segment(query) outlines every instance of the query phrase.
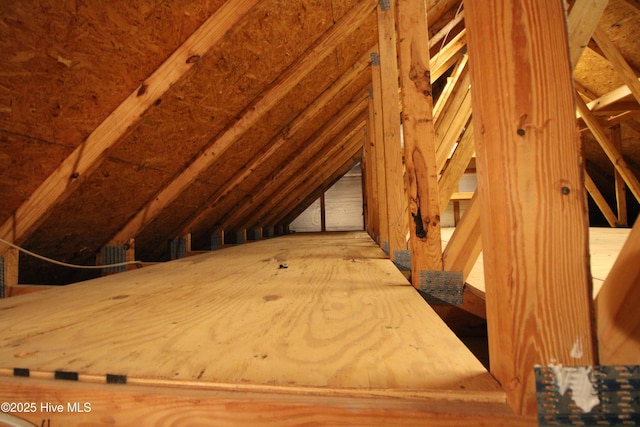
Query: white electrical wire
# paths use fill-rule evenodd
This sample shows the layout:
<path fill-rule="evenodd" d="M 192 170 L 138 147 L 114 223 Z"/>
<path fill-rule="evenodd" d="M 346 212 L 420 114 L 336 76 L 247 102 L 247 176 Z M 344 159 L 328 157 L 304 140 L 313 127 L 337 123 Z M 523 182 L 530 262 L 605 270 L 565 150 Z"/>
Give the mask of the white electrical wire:
<path fill-rule="evenodd" d="M 440 50 L 442 50 L 446 44 L 448 40 L 449 35 L 453 27 L 449 28 L 442 41 L 441 45 Z M 453 19 L 457 19 L 463 6 L 464 2 L 462 0 L 459 5 Z M 436 64 L 431 68 L 433 69 L 437 68 L 440 64 Z"/>
<path fill-rule="evenodd" d="M 130 261 L 118 263 L 92 266 L 93 265 L 81 265 L 71 264 L 49 258 L 35 253 L 14 244 L 3 239 L 0 239 L 0 243 L 2 243 L 41 260 L 65 267 L 80 269 L 102 269 L 106 268 L 123 266 L 135 264 L 141 265 L 144 264 L 140 261 Z"/>

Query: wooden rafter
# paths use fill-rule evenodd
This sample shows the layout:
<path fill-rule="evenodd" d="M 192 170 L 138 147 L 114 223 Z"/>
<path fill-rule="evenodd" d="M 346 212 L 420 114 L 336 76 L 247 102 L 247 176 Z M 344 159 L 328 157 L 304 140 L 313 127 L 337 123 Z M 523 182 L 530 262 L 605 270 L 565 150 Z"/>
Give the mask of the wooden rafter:
<path fill-rule="evenodd" d="M 440 178 L 439 183 L 440 192 L 439 193 L 439 202 L 440 210 L 444 211 L 453 194 L 457 191 L 458 184 L 471 160 L 474 154 L 475 150 L 474 140 L 473 121 L 470 121 L 465 130 L 464 133 Z"/>
<path fill-rule="evenodd" d="M 260 222 L 267 225 L 282 223 L 300 204 L 304 202 L 308 195 L 315 190 L 321 188 L 326 188 L 327 183 L 333 181 L 339 174 L 344 175 L 348 170 L 344 171 L 344 164 L 352 165 L 362 156 L 364 122 L 361 122 L 358 131 L 350 137 L 348 141 L 344 141 L 343 149 L 335 155 L 334 159 L 317 168 L 315 173 L 308 176 L 306 181 L 296 189 L 295 193 L 289 193 L 289 195 L 278 208 L 262 219 L 261 218 Z"/>
<path fill-rule="evenodd" d="M 118 106 L 44 181 L 0 228 L 0 238 L 21 244 L 44 221 L 54 208 L 65 200 L 106 158 L 108 154 L 121 140 L 122 136 L 139 122 L 144 112 L 149 108 L 173 85 L 180 79 L 247 13 L 257 4 L 260 0 L 230 0 L 225 3 L 208 19 L 157 69 Z M 0 256 L 6 251 L 5 246 L 0 246 Z"/>
<path fill-rule="evenodd" d="M 221 201 L 234 191 L 257 169 L 264 164 L 276 153 L 280 151 L 295 140 L 295 135 L 325 107 L 329 104 L 332 99 L 347 87 L 363 73 L 367 72 L 371 61 L 370 52 L 368 52 L 357 61 L 335 82 L 317 98 L 301 113 L 292 121 L 285 132 L 279 135 L 268 144 L 268 148 L 255 158 L 244 168 L 240 170 L 209 198 L 205 208 L 194 214 L 188 222 L 177 235 L 187 233 L 203 220 L 209 217 Z"/>
<path fill-rule="evenodd" d="M 273 107 L 328 55 L 334 51 L 336 45 L 347 36 L 357 29 L 372 11 L 375 3 L 370 0 L 360 0 L 335 24 L 300 58 L 283 73 L 256 101 L 246 108 L 240 117 L 210 142 L 206 149 L 169 183 L 165 186 L 111 239 L 109 244 L 119 244 L 133 237 L 155 218 L 187 188 L 194 180 L 226 151 L 242 135 Z"/>
<path fill-rule="evenodd" d="M 482 212 L 481 223 L 486 284 L 487 318 L 492 372 L 505 388 L 508 403 L 519 414 L 537 414 L 533 364 L 591 365 L 596 362 L 591 321 L 592 305 L 588 259 L 588 220 L 585 207 L 583 169 L 580 156 L 580 143 L 575 128 L 575 110 L 563 1 L 503 0 L 489 3 L 472 2 L 465 4 L 469 54 L 474 65 L 471 69 L 474 121 L 482 124 L 482 132 L 476 132 L 476 158 L 478 173 L 478 188 Z M 538 22 L 545 22 L 544 30 L 539 27 Z"/>
<path fill-rule="evenodd" d="M 284 167 L 277 170 L 257 189 L 251 193 L 251 201 L 225 214 L 219 222 L 223 228 L 228 227 L 235 220 L 239 222 L 249 223 L 245 226 L 253 226 L 257 221 L 247 219 L 253 217 L 259 218 L 266 211 L 273 208 L 272 203 L 274 199 L 270 198 L 276 190 L 280 190 L 286 185 L 290 185 L 293 181 L 289 178 L 295 175 L 298 170 L 302 177 L 307 176 L 303 169 L 312 159 L 322 153 L 322 157 L 328 156 L 320 150 L 328 145 L 340 132 L 353 126 L 354 119 L 360 121 L 359 117 L 366 108 L 366 99 L 363 99 L 364 94 L 360 94 L 344 107 L 319 131 L 304 144 L 304 149 L 297 153 L 289 159 Z"/>
<path fill-rule="evenodd" d="M 290 213 L 304 197 L 303 192 L 301 197 L 290 197 L 299 187 L 304 187 L 305 192 L 312 191 L 318 184 L 314 174 L 322 176 L 328 171 L 334 172 L 337 167 L 353 156 L 355 151 L 362 148 L 362 131 L 365 124 L 364 117 L 360 116 L 348 127 L 349 131 L 340 138 L 329 142 L 328 146 L 322 152 L 322 156 L 316 156 L 303 166 L 306 170 L 314 172 L 305 174 L 299 172 L 294 174 L 294 178 L 284 182 L 280 180 L 278 185 L 273 185 L 269 199 L 247 217 L 238 216 L 228 221 L 241 224 L 240 228 L 245 228 L 253 225 L 274 224 L 279 219 Z M 223 227 L 227 224 L 223 223 Z"/>

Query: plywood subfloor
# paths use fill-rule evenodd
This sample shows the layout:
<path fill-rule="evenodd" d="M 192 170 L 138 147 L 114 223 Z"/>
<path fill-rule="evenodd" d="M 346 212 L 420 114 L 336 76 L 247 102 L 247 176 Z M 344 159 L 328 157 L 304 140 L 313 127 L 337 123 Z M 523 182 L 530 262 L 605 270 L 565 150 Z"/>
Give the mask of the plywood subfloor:
<path fill-rule="evenodd" d="M 126 375 L 130 383 L 239 390 L 406 396 L 428 396 L 436 393 L 483 401 L 503 401 L 504 395 L 496 381 L 447 327 L 364 232 L 292 235 L 238 246 L 151 267 L 0 301 L 0 374 L 13 375 L 13 368 L 27 368 L 38 378 L 51 378 L 55 371 L 78 372 L 80 380 L 98 381 L 107 374 Z"/>
<path fill-rule="evenodd" d="M 591 268 L 593 279 L 593 298 L 597 295 L 602 285 L 613 265 L 630 232 L 630 228 L 609 228 L 593 227 L 589 229 L 590 255 Z M 466 282 L 475 293 L 483 296 L 485 292 L 485 282 L 482 255 L 480 255 L 478 259 L 466 280 Z M 443 245 L 444 247 L 451 237 L 455 228 L 443 228 L 441 232 Z"/>

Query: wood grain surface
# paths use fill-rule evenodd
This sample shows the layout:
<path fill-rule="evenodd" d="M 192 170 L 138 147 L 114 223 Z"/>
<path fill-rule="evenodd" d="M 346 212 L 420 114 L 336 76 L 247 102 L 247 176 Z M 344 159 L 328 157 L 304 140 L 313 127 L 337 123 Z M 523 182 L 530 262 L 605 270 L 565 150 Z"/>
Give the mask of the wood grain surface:
<path fill-rule="evenodd" d="M 0 374 L 13 375 L 13 368 L 29 368 L 32 377 L 52 378 L 54 371 L 78 372 L 80 381 L 101 382 L 106 374 L 126 375 L 130 384 L 181 386 L 192 388 L 269 391 L 273 390 L 314 393 L 403 396 L 428 396 L 436 392 L 477 401 L 502 401 L 505 397 L 497 383 L 432 310 L 364 232 L 292 235 L 248 244 L 125 273 L 0 301 Z"/>

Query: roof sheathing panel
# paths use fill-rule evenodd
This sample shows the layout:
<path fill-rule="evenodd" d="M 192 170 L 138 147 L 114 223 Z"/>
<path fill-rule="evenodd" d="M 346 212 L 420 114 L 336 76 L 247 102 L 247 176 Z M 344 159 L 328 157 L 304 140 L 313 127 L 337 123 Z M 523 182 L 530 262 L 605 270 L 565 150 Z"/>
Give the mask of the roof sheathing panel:
<path fill-rule="evenodd" d="M 0 82 L 0 127 L 2 134 L 2 152 L 11 158 L 11 167 L 0 166 L 0 181 L 15 181 L 16 168 L 38 159 L 38 169 L 19 183 L 5 188 L 5 201 L 0 221 L 6 220 L 8 214 L 16 210 L 25 199 L 60 163 L 71 151 L 62 147 L 75 148 L 178 46 L 215 10 L 222 1 L 197 1 L 177 0 L 170 3 L 146 0 L 134 2 L 105 2 L 91 1 L 80 3 L 39 0 L 38 1 L 0 2 L 0 62 L 2 66 Z"/>

